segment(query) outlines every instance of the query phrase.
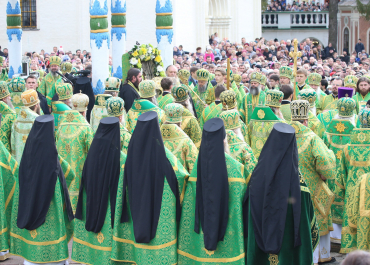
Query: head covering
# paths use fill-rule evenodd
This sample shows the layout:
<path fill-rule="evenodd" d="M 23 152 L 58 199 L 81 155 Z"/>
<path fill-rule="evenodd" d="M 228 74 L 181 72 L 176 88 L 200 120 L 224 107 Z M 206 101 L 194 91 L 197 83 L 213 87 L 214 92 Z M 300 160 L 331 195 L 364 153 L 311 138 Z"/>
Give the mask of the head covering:
<path fill-rule="evenodd" d="M 56 65 L 60 66 L 62 60 L 61 59 L 59 56 L 51 56 L 49 59 L 50 65 Z"/>
<path fill-rule="evenodd" d="M 291 117 L 292 115 L 292 121 L 300 120 L 304 120 L 308 119 L 309 113 L 309 109 L 310 105 L 308 101 L 306 100 L 295 100 L 290 103 Z"/>
<path fill-rule="evenodd" d="M 261 81 L 261 74 L 258 72 L 253 72 L 250 77 L 250 82 L 256 82 L 260 83 Z"/>
<path fill-rule="evenodd" d="M 274 107 L 279 108 L 281 107 L 281 103 L 283 99 L 284 95 L 284 93 L 278 90 L 268 90 L 266 93 L 266 101 L 265 105 L 270 107 Z"/>
<path fill-rule="evenodd" d="M 241 75 L 237 74 L 233 74 L 233 78 L 236 83 L 239 84 L 240 83 L 242 79 Z"/>
<path fill-rule="evenodd" d="M 181 85 L 179 86 L 174 87 L 171 89 L 171 93 L 175 100 L 175 102 L 182 102 L 188 99 L 189 97 L 188 93 L 188 89 L 187 89 L 186 85 Z"/>
<path fill-rule="evenodd" d="M 231 130 L 236 129 L 241 127 L 240 120 L 240 115 L 238 111 L 234 109 L 231 110 L 225 111 L 224 111 L 219 115 L 219 119 L 220 118 L 223 120 L 224 124 L 226 130 Z"/>
<path fill-rule="evenodd" d="M 317 94 L 315 90 L 313 89 L 304 89 L 300 91 L 298 95 L 298 98 L 302 100 L 307 100 L 309 102 L 310 106 L 311 107 L 315 107 Z"/>
<path fill-rule="evenodd" d="M 354 92 L 353 88 L 345 87 L 339 87 L 338 90 L 338 99 L 345 97 L 353 98 L 352 97 Z"/>
<path fill-rule="evenodd" d="M 6 97 L 10 95 L 10 93 L 8 89 L 7 82 L 3 81 L 0 81 L 0 99 L 6 98 Z"/>
<path fill-rule="evenodd" d="M 8 84 L 8 89 L 13 92 L 24 92 L 25 90 L 25 85 L 26 83 L 24 79 L 20 77 L 14 77 Z"/>
<path fill-rule="evenodd" d="M 182 84 L 186 84 L 187 85 L 189 81 L 188 81 L 190 77 L 190 73 L 189 71 L 185 69 L 181 69 L 180 71 L 179 69 L 178 76 Z"/>
<path fill-rule="evenodd" d="M 203 80 L 204 80 L 208 81 L 209 79 L 209 71 L 208 71 L 205 69 L 198 69 L 196 72 L 197 79 L 198 81 Z"/>
<path fill-rule="evenodd" d="M 145 80 L 141 82 L 140 81 L 139 88 L 139 93 L 141 98 L 151 98 L 155 96 L 156 94 L 156 85 L 154 81 L 150 80 Z"/>
<path fill-rule="evenodd" d="M 31 90 L 27 90 L 21 94 L 21 98 L 22 102 L 25 107 L 31 107 L 39 103 L 40 102 L 36 90 L 30 89 Z"/>
<path fill-rule="evenodd" d="M 108 91 L 119 92 L 121 83 L 121 80 L 119 78 L 113 77 L 108 77 L 105 81 L 105 91 Z"/>
<path fill-rule="evenodd" d="M 36 118 L 27 139 L 20 164 L 19 171 L 19 204 L 18 211 L 17 226 L 21 229 L 25 228 L 32 231 L 42 225 L 45 221 L 46 215 L 49 209 L 50 203 L 54 194 L 56 182 L 58 177 L 64 193 L 64 199 L 68 216 L 70 221 L 73 219 L 73 215 L 67 187 L 63 171 L 60 164 L 54 138 L 54 117 L 51 115 L 43 115 Z"/>
<path fill-rule="evenodd" d="M 258 246 L 263 252 L 271 254 L 278 254 L 282 246 L 289 201 L 295 201 L 292 205 L 293 209 L 294 231 L 294 247 L 301 245 L 300 235 L 299 230 L 301 214 L 301 196 L 300 181 L 298 167 L 298 152 L 295 134 L 295 129 L 290 125 L 282 123 L 276 123 L 273 128 L 263 148 L 257 165 L 252 174 L 245 200 L 250 200 L 245 205 L 250 205 L 250 211 L 253 224 L 255 238 Z M 290 197 L 295 200 L 289 200 Z M 243 221 L 248 223 L 248 220 Z"/>
<path fill-rule="evenodd" d="M 165 179 L 165 177 L 176 199 L 176 218 L 179 222 L 181 211 L 177 178 L 171 164 L 167 158 L 160 130 L 157 113 L 153 111 L 149 111 L 139 116 L 136 126 L 131 138 L 128 148 L 127 158 L 125 163 L 123 193 L 123 204 L 121 222 L 129 222 L 126 197 L 126 186 L 127 189 L 134 231 L 135 241 L 138 243 L 148 243 L 155 237 L 159 220 Z"/>
<path fill-rule="evenodd" d="M 357 77 L 352 75 L 349 75 L 344 78 L 344 85 L 345 87 L 349 87 L 355 89 L 356 89 L 357 85 L 358 79 Z"/>
<path fill-rule="evenodd" d="M 315 85 L 320 86 L 322 78 L 322 76 L 320 74 L 316 73 L 312 73 L 308 75 L 308 84 L 311 85 Z"/>
<path fill-rule="evenodd" d="M 58 94 L 59 98 L 59 100 L 65 100 L 70 99 L 73 95 L 73 89 L 71 84 L 67 83 L 61 83 L 63 84 L 56 85 L 56 93 Z"/>
<path fill-rule="evenodd" d="M 236 95 L 234 91 L 232 90 L 225 90 L 227 91 L 223 91 L 220 95 L 220 101 L 222 105 L 222 109 L 225 110 L 229 110 L 233 109 L 237 106 Z"/>
<path fill-rule="evenodd" d="M 285 77 L 291 79 L 293 79 L 293 69 L 287 66 L 283 66 L 279 68 L 279 73 L 280 77 Z"/>
<path fill-rule="evenodd" d="M 106 107 L 108 115 L 111 116 L 118 117 L 124 114 L 125 110 L 124 109 L 124 101 L 122 98 L 118 97 L 112 97 L 107 100 L 106 101 Z"/>
<path fill-rule="evenodd" d="M 354 99 L 347 97 L 342 97 L 344 98 L 340 98 L 337 102 L 338 115 L 341 117 L 349 117 L 353 116 L 355 108 L 356 108 L 356 103 Z"/>
<path fill-rule="evenodd" d="M 70 73 L 72 70 L 72 64 L 69 62 L 63 62 L 61 65 L 61 70 L 62 74 Z"/>
<path fill-rule="evenodd" d="M 209 120 L 204 124 L 201 144 L 198 157 L 197 166 L 196 200 L 195 211 L 195 224 L 194 231 L 199 234 L 201 226 L 204 234 L 204 244 L 206 249 L 210 251 L 216 250 L 218 242 L 224 239 L 229 217 L 229 194 L 228 175 L 225 157 L 224 146 L 223 142 L 226 135 L 223 120 L 219 118 L 214 118 Z"/>
<path fill-rule="evenodd" d="M 82 112 L 87 110 L 87 107 L 89 103 L 89 97 L 86 95 L 80 92 L 81 93 L 74 94 L 71 99 L 72 105 L 72 109 L 77 111 Z"/>
<path fill-rule="evenodd" d="M 165 110 L 166 120 L 167 123 L 180 123 L 182 120 L 182 116 L 184 109 L 184 108 L 181 104 L 175 103 L 170 103 L 165 106 Z"/>
<path fill-rule="evenodd" d="M 101 106 L 105 107 L 106 105 L 106 101 L 113 96 L 109 94 L 98 94 L 95 99 L 95 101 L 94 105 L 97 106 Z"/>
<path fill-rule="evenodd" d="M 112 227 L 113 228 L 117 190 L 120 173 L 120 127 L 118 118 L 112 117 L 106 117 L 101 120 L 88 153 L 83 169 L 77 207 L 75 217 L 82 220 L 83 194 L 83 189 L 86 189 L 86 222 L 85 226 L 86 230 L 96 233 L 100 232 L 105 220 L 108 203 L 108 198 L 110 203 Z"/>
<path fill-rule="evenodd" d="M 361 123 L 361 128 L 370 128 L 370 109 L 362 109 L 360 112 L 358 117 Z"/>

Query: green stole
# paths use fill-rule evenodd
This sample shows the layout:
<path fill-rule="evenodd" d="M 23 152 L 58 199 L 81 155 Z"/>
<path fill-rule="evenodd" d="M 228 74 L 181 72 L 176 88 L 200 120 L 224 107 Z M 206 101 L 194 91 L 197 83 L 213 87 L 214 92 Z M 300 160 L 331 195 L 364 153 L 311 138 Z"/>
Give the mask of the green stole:
<path fill-rule="evenodd" d="M 336 109 L 337 106 L 336 106 L 338 99 L 339 98 L 335 98 L 335 100 L 331 94 L 326 96 L 322 99 L 321 107 L 320 105 L 322 111 L 327 110 L 331 110 Z"/>
<path fill-rule="evenodd" d="M 356 110 L 358 115 L 360 111 L 365 107 L 366 107 L 366 104 L 369 99 L 370 101 L 370 93 L 367 93 L 365 97 L 364 97 L 359 93 L 357 92 L 355 96 L 353 98 L 356 102 Z"/>
<path fill-rule="evenodd" d="M 19 115 L 21 108 L 23 105 L 23 103 L 21 99 L 21 94 L 24 92 L 12 92 L 10 93 L 11 97 L 11 100 L 14 107 L 15 113 L 16 111 L 17 115 Z"/>
<path fill-rule="evenodd" d="M 51 105 L 52 99 L 54 96 L 56 92 L 56 86 L 61 84 L 63 83 L 61 78 L 60 78 L 55 81 L 55 82 L 52 86 L 50 90 L 47 94 L 46 97 L 48 106 L 50 107 Z"/>
<path fill-rule="evenodd" d="M 205 108 L 199 120 L 200 120 L 200 127 L 203 131 L 203 127 L 205 123 L 206 122 L 211 119 L 217 117 L 222 111 L 222 105 L 221 103 L 217 104 L 214 101 L 213 103 Z"/>
<path fill-rule="evenodd" d="M 258 96 L 258 102 L 256 106 L 253 106 L 252 101 L 252 97 L 253 97 L 250 93 L 246 95 L 245 102 L 246 103 L 245 106 L 246 111 L 245 116 L 245 123 L 248 124 L 251 119 L 253 111 L 258 105 L 263 105 L 265 104 L 265 100 L 266 94 L 264 91 L 260 91 L 259 95 Z"/>
<path fill-rule="evenodd" d="M 328 110 L 330 111 L 323 112 L 317 115 L 317 117 L 321 122 L 324 126 L 326 128 L 327 128 L 329 124 L 335 115 L 338 114 L 338 110 L 336 109 L 332 109 L 334 110 Z"/>
<path fill-rule="evenodd" d="M 291 113 L 290 104 L 283 104 L 285 105 L 281 105 L 280 110 L 283 115 L 284 118 L 287 122 L 291 121 Z"/>
<path fill-rule="evenodd" d="M 170 93 L 163 96 L 161 95 L 157 98 L 158 106 L 159 107 L 163 110 L 164 110 L 165 106 L 171 103 L 174 103 L 175 101 L 175 100 L 171 94 L 172 93 Z"/>
<path fill-rule="evenodd" d="M 60 101 L 53 101 L 51 104 L 52 110 L 52 114 L 54 117 L 55 126 L 55 130 L 56 132 L 59 126 L 59 122 L 63 113 L 67 110 L 71 110 L 71 108 L 67 105 L 64 103 Z"/>

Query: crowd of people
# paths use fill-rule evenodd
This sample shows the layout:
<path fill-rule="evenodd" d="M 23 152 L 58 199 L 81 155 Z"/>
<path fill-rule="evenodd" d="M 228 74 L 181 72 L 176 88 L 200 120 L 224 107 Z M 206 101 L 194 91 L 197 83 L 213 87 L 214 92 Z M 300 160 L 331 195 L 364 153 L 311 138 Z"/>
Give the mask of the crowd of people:
<path fill-rule="evenodd" d="M 370 244 L 370 173 L 370 85 L 369 58 L 366 54 L 341 55 L 330 45 L 323 49 L 308 38 L 298 46 L 303 55 L 298 58 L 298 69 L 293 69 L 293 58 L 288 54 L 295 42 L 259 39 L 251 42 L 242 39 L 241 44 L 221 40 L 214 33 L 205 52 L 199 47 L 194 54 L 184 51 L 182 46 L 174 47 L 172 64 L 166 68 L 166 76 L 144 81 L 141 69 L 127 69 L 125 81 L 110 75 L 106 77 L 104 94 L 94 94 L 90 82 L 91 75 L 77 80 L 67 78 L 71 72 L 84 69 L 91 70 L 91 55 L 88 51 L 64 52 L 55 47 L 51 53 L 31 54 L 31 75 L 7 78 L 7 57 L 1 57 L 0 96 L 0 210 L 0 261 L 15 255 L 25 258 L 24 264 L 69 264 L 68 242 L 73 238 L 71 259 L 82 264 L 201 264 L 208 263 L 298 265 L 332 263 L 336 259 L 330 255 L 332 247 L 348 255 L 343 264 L 368 264 Z M 227 65 L 228 57 L 231 62 L 230 71 Z"/>
<path fill-rule="evenodd" d="M 266 11 L 279 12 L 285 11 L 298 12 L 313 12 L 328 11 L 329 7 L 329 1 L 325 1 L 324 5 L 319 2 L 315 3 L 315 1 L 302 1 L 304 2 L 300 3 L 297 1 L 293 1 L 292 4 L 288 4 L 287 5 L 286 0 L 273 0 L 267 7 Z"/>

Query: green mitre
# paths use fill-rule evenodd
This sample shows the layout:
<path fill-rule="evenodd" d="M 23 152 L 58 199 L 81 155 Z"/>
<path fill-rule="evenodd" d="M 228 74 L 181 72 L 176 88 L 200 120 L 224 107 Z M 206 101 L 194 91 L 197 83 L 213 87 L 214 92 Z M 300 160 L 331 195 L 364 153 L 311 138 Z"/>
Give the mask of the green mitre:
<path fill-rule="evenodd" d="M 361 127 L 364 128 L 370 128 L 370 109 L 362 109 L 360 112 L 358 117 L 361 123 Z"/>
<path fill-rule="evenodd" d="M 349 75 L 344 78 L 344 87 L 350 87 L 356 89 L 357 85 L 358 79 L 356 76 L 352 75 Z"/>
<path fill-rule="evenodd" d="M 188 90 L 186 86 L 187 85 L 181 85 L 172 88 L 171 93 L 176 102 L 182 102 L 188 99 L 189 98 L 188 94 Z"/>
<path fill-rule="evenodd" d="M 26 83 L 24 79 L 19 77 L 14 77 L 8 84 L 8 89 L 13 92 L 24 92 L 25 90 L 25 85 Z"/>
<path fill-rule="evenodd" d="M 218 116 L 223 120 L 225 127 L 225 129 L 230 130 L 231 130 L 242 127 L 241 126 L 240 121 L 240 116 L 238 111 L 233 109 L 233 110 L 224 111 Z"/>
<path fill-rule="evenodd" d="M 279 73 L 280 77 L 285 77 L 291 79 L 293 79 L 293 69 L 287 66 L 283 66 L 279 68 Z"/>
<path fill-rule="evenodd" d="M 315 107 L 315 103 L 317 95 L 316 91 L 312 89 L 304 89 L 300 91 L 298 95 L 298 98 L 302 100 L 307 100 L 309 102 L 310 106 L 311 107 Z"/>
<path fill-rule="evenodd" d="M 151 98 L 155 96 L 156 94 L 156 85 L 154 81 L 150 80 L 143 80 L 139 85 L 139 93 L 141 98 Z"/>
<path fill-rule="evenodd" d="M 284 95 L 284 93 L 278 90 L 268 90 L 266 93 L 266 100 L 265 105 L 271 107 L 275 107 L 279 108 L 281 107 L 281 103 L 283 99 Z"/>
<path fill-rule="evenodd" d="M 107 114 L 110 116 L 118 117 L 124 114 L 124 102 L 122 98 L 118 97 L 112 97 L 107 100 L 106 99 L 106 104 Z"/>
<path fill-rule="evenodd" d="M 62 61 L 60 57 L 58 56 L 51 56 L 49 59 L 50 65 L 56 65 L 60 66 L 61 65 L 61 61 Z"/>
<path fill-rule="evenodd" d="M 119 78 L 113 77 L 108 77 L 105 81 L 105 91 L 119 92 L 120 87 L 121 83 L 121 80 Z"/>
<path fill-rule="evenodd" d="M 180 123 L 182 120 L 182 116 L 184 109 L 184 108 L 181 104 L 175 103 L 171 103 L 167 105 L 166 105 L 165 109 L 166 121 L 168 123 Z"/>
<path fill-rule="evenodd" d="M 267 77 L 265 75 L 261 74 L 261 79 L 260 84 L 262 85 L 266 85 L 267 79 Z"/>
<path fill-rule="evenodd" d="M 250 82 L 256 82 L 260 83 L 261 81 L 261 74 L 258 72 L 253 72 L 250 77 Z"/>
<path fill-rule="evenodd" d="M 189 71 L 185 69 L 180 69 L 182 70 L 179 70 L 178 74 L 178 78 L 179 78 L 182 84 L 188 84 L 188 81 L 190 77 L 190 73 Z"/>
<path fill-rule="evenodd" d="M 105 108 L 106 104 L 106 101 L 113 96 L 109 94 L 98 94 L 95 99 L 95 104 L 93 105 L 100 106 L 104 106 Z"/>
<path fill-rule="evenodd" d="M 199 81 L 200 80 L 204 80 L 208 81 L 209 79 L 209 72 L 205 69 L 200 69 L 196 71 L 197 80 Z"/>
<path fill-rule="evenodd" d="M 63 83 L 56 86 L 56 93 L 58 94 L 59 100 L 65 100 L 70 99 L 73 95 L 73 89 L 71 84 L 67 83 Z"/>
<path fill-rule="evenodd" d="M 338 115 L 341 117 L 351 117 L 354 113 L 354 111 L 356 107 L 356 103 L 354 99 L 347 97 L 342 97 L 344 98 L 340 98 L 337 102 Z"/>
<path fill-rule="evenodd" d="M 235 83 L 239 84 L 240 83 L 242 79 L 241 75 L 237 74 L 233 74 L 232 77 L 233 75 L 233 81 L 234 79 Z"/>
<path fill-rule="evenodd" d="M 69 62 L 63 62 L 61 65 L 61 69 L 60 69 L 63 74 L 68 73 L 70 73 L 72 71 L 72 67 L 73 67 L 71 63 Z"/>
<path fill-rule="evenodd" d="M 0 99 L 6 98 L 6 97 L 10 95 L 7 84 L 8 83 L 4 81 L 0 81 Z"/>
<path fill-rule="evenodd" d="M 320 86 L 321 84 L 322 76 L 320 74 L 316 73 L 312 73 L 308 75 L 308 84 L 311 85 L 315 85 Z"/>
<path fill-rule="evenodd" d="M 225 90 L 227 91 L 223 91 L 220 95 L 220 101 L 222 105 L 222 109 L 225 110 L 229 110 L 234 109 L 237 105 L 236 97 L 236 93 L 232 90 Z"/>

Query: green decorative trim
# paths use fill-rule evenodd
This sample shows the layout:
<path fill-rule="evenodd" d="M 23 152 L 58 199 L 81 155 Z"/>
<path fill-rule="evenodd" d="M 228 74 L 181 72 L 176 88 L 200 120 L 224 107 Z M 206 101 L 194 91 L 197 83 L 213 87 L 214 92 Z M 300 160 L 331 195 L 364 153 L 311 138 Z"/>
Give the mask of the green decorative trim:
<path fill-rule="evenodd" d="M 111 24 L 114 25 L 126 25 L 126 16 L 124 15 L 119 15 L 121 16 L 116 15 L 114 16 L 112 16 L 111 19 Z"/>
<path fill-rule="evenodd" d="M 7 19 L 7 26 L 21 26 L 21 17 L 19 16 L 8 16 Z"/>
<path fill-rule="evenodd" d="M 90 29 L 93 30 L 107 29 L 108 27 L 108 22 L 107 18 L 91 18 L 90 21 Z M 98 25 L 99 22 L 99 27 Z"/>
<path fill-rule="evenodd" d="M 173 19 L 172 15 L 167 15 L 169 16 L 156 16 L 156 26 L 159 27 L 172 26 L 173 24 Z"/>

